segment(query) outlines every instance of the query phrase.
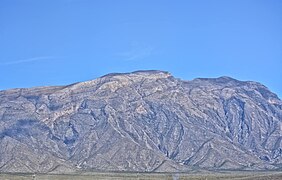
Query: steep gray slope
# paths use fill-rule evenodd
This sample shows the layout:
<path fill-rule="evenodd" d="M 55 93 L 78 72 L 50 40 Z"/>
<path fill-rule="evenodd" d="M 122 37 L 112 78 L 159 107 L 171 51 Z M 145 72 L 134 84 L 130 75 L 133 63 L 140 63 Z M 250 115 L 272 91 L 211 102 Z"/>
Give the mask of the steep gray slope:
<path fill-rule="evenodd" d="M 243 82 L 227 77 L 223 77 L 211 79 L 201 78 L 190 81 L 184 81 L 175 78 L 165 71 L 138 71 L 133 73 L 117 74 L 110 74 L 94 80 L 60 87 L 46 87 L 0 91 L 0 171 L 5 172 L 71 172 L 80 170 L 99 171 L 185 171 L 193 169 L 240 169 L 248 170 L 271 169 L 282 169 L 282 101 L 264 86 L 255 82 Z"/>

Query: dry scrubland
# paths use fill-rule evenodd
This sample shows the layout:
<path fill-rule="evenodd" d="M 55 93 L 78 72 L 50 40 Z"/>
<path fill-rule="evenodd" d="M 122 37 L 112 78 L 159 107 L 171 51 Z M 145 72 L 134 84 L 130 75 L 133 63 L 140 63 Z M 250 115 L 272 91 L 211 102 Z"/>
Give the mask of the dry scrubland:
<path fill-rule="evenodd" d="M 0 179 L 3 180 L 34 180 L 32 179 L 41 180 L 82 180 L 94 180 L 92 179 L 99 180 L 120 180 L 118 179 L 127 180 L 135 179 L 152 180 L 175 180 L 179 179 L 204 180 L 226 179 L 239 180 L 282 180 L 282 171 L 279 172 L 236 172 L 214 173 L 198 173 L 194 174 L 176 173 L 102 173 L 80 174 L 70 174 L 66 175 L 66 174 L 55 175 L 49 174 L 37 174 L 34 178 L 34 174 L 0 174 Z"/>

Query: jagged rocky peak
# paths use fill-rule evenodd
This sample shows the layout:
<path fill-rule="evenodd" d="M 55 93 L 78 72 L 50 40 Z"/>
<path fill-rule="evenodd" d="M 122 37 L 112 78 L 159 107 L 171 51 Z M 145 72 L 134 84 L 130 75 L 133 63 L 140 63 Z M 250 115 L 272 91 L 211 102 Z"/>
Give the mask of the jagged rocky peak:
<path fill-rule="evenodd" d="M 258 82 L 250 81 L 240 81 L 236 79 L 226 76 L 221 76 L 223 77 L 213 78 L 198 78 L 194 79 L 192 84 L 195 84 L 200 87 L 204 87 L 211 90 L 215 88 L 223 89 L 227 90 L 228 88 L 235 93 L 236 91 L 237 93 L 242 92 L 246 93 L 250 96 L 258 96 L 258 95 L 270 101 L 271 102 L 278 102 L 274 99 L 279 99 L 277 95 L 269 90 L 267 87 L 262 84 Z"/>
<path fill-rule="evenodd" d="M 78 83 L 74 84 L 72 88 L 84 88 L 98 85 L 99 84 L 105 84 L 105 87 L 110 87 L 113 91 L 123 86 L 128 86 L 132 84 L 133 83 L 141 83 L 141 81 L 145 80 L 149 80 L 154 81 L 158 79 L 168 78 L 173 76 L 169 73 L 170 72 L 155 70 L 144 70 L 140 71 L 136 71 L 129 73 L 111 73 L 103 76 L 94 80 Z"/>
<path fill-rule="evenodd" d="M 239 81 L 230 77 L 208 78 L 199 78 L 189 81 L 185 81 L 175 78 L 168 72 L 151 70 L 152 71 L 137 71 L 130 73 L 116 73 L 103 76 L 94 80 L 72 84 L 67 86 L 45 87 L 0 91 L 0 172 L 51 172 L 100 171 L 148 171 L 152 172 L 173 171 L 188 171 L 192 169 L 219 170 L 282 170 L 282 102 L 275 94 L 259 83 L 247 81 Z"/>
<path fill-rule="evenodd" d="M 136 71 L 129 73 L 113 73 L 105 75 L 98 79 L 98 80 L 105 81 L 118 81 L 122 83 L 126 82 L 130 83 L 129 82 L 135 83 L 146 79 L 147 80 L 149 79 L 154 80 L 171 77 L 173 76 L 168 72 L 164 71 L 152 70 L 144 70 L 142 71 Z"/>
<path fill-rule="evenodd" d="M 134 78 L 134 76 L 149 77 L 147 78 L 153 77 L 158 78 L 156 77 L 162 78 L 166 78 L 172 75 L 170 73 L 166 71 L 154 70 L 138 70 L 140 71 L 136 71 L 129 73 L 112 73 L 102 76 L 102 78 L 104 77 L 108 77 L 125 76 L 133 76 Z"/>
<path fill-rule="evenodd" d="M 192 81 L 197 82 L 199 83 L 197 84 L 199 84 L 210 85 L 208 84 L 223 86 L 241 86 L 246 85 L 247 82 L 245 81 L 240 81 L 235 79 L 228 76 L 220 76 L 222 77 L 214 78 L 197 78 Z"/>
<path fill-rule="evenodd" d="M 212 78 L 196 78 L 195 80 L 209 81 L 222 82 L 222 83 L 227 82 L 234 81 L 238 82 L 239 81 L 231 77 L 227 76 L 220 76 L 222 77 Z"/>

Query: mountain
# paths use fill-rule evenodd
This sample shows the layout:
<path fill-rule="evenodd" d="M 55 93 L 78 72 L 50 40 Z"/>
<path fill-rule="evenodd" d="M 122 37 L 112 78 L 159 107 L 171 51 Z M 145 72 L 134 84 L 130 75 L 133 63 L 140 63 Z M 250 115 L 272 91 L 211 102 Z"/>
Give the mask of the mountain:
<path fill-rule="evenodd" d="M 132 73 L 114 74 L 109 74 L 94 80 L 72 84 L 67 86 L 41 87 L 25 89 L 15 89 L 0 91 L 0 172 L 50 172 L 55 173 L 85 171 L 137 171 L 160 172 L 175 172 L 197 170 L 282 170 L 282 101 L 273 93 L 260 83 L 248 81 L 239 81 L 229 77 L 209 78 L 198 78 L 191 81 L 186 81 L 173 77 L 170 73 L 161 71 L 137 71 Z"/>

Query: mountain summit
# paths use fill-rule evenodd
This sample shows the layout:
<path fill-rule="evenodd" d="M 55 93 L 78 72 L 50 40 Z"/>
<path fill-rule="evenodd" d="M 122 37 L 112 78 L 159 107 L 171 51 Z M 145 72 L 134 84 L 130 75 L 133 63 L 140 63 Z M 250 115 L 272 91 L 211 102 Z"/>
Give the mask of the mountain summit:
<path fill-rule="evenodd" d="M 202 169 L 209 170 L 282 170 L 282 101 L 273 93 L 260 83 L 248 81 L 239 81 L 229 77 L 211 78 L 198 78 L 191 81 L 184 81 L 173 77 L 170 73 L 162 71 L 137 71 L 130 73 L 121 73 L 109 74 L 94 80 L 72 84 L 67 86 L 39 87 L 27 89 L 15 89 L 0 91 L 0 172 L 50 172 L 54 173 L 84 171 L 137 171 L 160 172 L 177 172 Z"/>

